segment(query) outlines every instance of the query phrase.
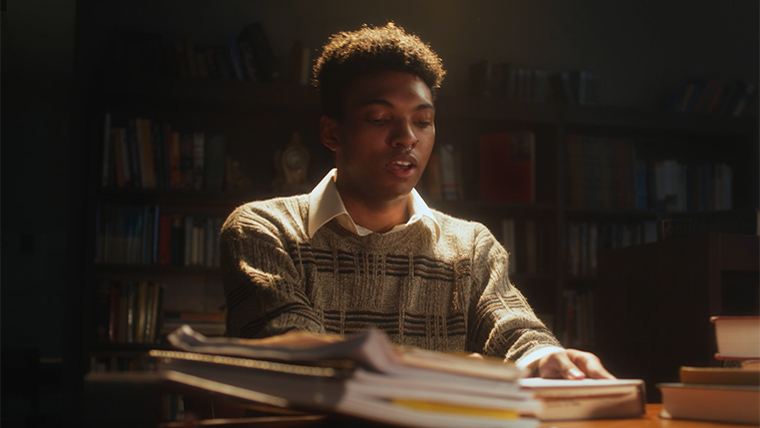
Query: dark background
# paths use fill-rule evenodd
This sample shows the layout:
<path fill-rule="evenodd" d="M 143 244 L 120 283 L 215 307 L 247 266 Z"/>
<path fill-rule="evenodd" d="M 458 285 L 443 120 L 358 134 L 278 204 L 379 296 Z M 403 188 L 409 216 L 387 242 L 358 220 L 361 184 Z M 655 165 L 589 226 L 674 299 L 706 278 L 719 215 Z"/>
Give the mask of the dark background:
<path fill-rule="evenodd" d="M 297 38 L 316 49 L 335 31 L 356 29 L 363 23 L 382 25 L 390 19 L 429 42 L 442 58 L 448 73 L 441 93 L 465 92 L 467 65 L 485 58 L 554 70 L 583 69 L 597 71 L 601 76 L 599 92 L 601 105 L 656 108 L 662 104 L 667 92 L 694 78 L 719 76 L 758 83 L 759 3 L 755 0 L 610 1 L 606 0 L 458 1 L 446 0 L 363 2 L 354 1 L 238 0 L 212 1 L 138 1 L 8 0 L 2 2 L 2 236 L 2 348 L 27 348 L 37 352 L 47 367 L 64 368 L 78 355 L 74 345 L 82 332 L 74 329 L 82 299 L 80 287 L 84 229 L 84 169 L 83 90 L 87 82 L 89 68 L 113 30 L 122 27 L 173 34 L 189 34 L 200 42 L 215 42 L 255 21 L 262 21 L 275 50 L 285 64 L 292 42 Z M 66 402 L 53 379 L 50 393 L 41 405 L 53 413 L 62 412 Z M 63 371 L 64 390 L 77 379 L 68 379 Z"/>

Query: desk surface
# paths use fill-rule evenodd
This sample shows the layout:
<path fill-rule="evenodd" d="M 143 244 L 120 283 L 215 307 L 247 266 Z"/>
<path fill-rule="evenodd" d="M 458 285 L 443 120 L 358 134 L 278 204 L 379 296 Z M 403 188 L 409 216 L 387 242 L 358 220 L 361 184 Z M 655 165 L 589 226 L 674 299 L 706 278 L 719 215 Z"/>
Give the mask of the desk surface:
<path fill-rule="evenodd" d="M 552 427 L 561 428 L 657 428 L 731 428 L 743 427 L 747 425 L 725 424 L 699 421 L 677 420 L 665 419 L 658 416 L 662 408 L 662 404 L 646 404 L 646 414 L 640 418 L 632 419 L 606 420 L 582 421 L 573 421 L 549 423 L 547 422 L 541 424 L 540 428 L 546 428 Z"/>
<path fill-rule="evenodd" d="M 648 404 L 646 414 L 640 418 L 628 419 L 546 422 L 540 424 L 540 428 L 678 428 L 733 428 L 746 427 L 746 425 L 725 424 L 708 422 L 664 419 L 658 416 L 662 408 L 662 404 Z M 295 416 L 281 417 L 228 419 L 220 420 L 194 421 L 192 427 L 253 428 L 327 428 L 355 426 L 356 420 L 346 420 L 329 416 Z M 162 425 L 166 428 L 182 428 L 192 426 L 182 422 L 175 422 Z M 362 426 L 375 428 L 375 425 L 362 422 Z"/>
<path fill-rule="evenodd" d="M 131 428 L 135 426 L 158 426 L 150 413 L 156 412 L 153 416 L 159 415 L 157 395 L 169 392 L 180 393 L 187 398 L 192 398 L 193 393 L 199 392 L 178 384 L 166 390 L 167 385 L 159 385 L 161 378 L 154 373 L 146 373 L 141 376 L 134 373 L 115 373 L 89 377 L 86 403 L 90 420 L 100 422 L 108 421 L 106 425 L 115 428 Z M 344 417 L 337 415 L 299 415 L 250 418 L 243 417 L 244 410 L 236 404 L 223 410 L 222 404 L 230 405 L 229 398 L 219 395 L 210 395 L 204 390 L 200 397 L 204 404 L 211 404 L 210 411 L 199 412 L 200 420 L 196 419 L 176 422 L 159 423 L 158 427 L 169 428 L 209 427 L 232 428 L 324 428 L 353 427 L 357 426 L 357 419 Z M 662 404 L 646 404 L 646 414 L 639 418 L 625 419 L 546 422 L 540 424 L 540 428 L 721 428 L 740 428 L 748 425 L 725 424 L 695 421 L 663 419 L 659 417 L 662 408 Z M 388 428 L 388 426 L 361 421 L 359 426 L 363 428 Z M 212 415 L 229 419 L 205 419 Z M 140 408 L 141 412 L 135 412 L 134 408 Z"/>

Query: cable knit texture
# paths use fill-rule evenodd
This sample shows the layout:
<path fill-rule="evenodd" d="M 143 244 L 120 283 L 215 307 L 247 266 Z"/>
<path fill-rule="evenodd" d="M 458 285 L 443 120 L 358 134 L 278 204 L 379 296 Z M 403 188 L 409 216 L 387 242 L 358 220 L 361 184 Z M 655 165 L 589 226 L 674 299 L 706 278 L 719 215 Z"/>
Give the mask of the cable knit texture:
<path fill-rule="evenodd" d="M 434 225 L 427 217 L 398 232 L 360 236 L 350 233 L 333 220 L 324 226 L 310 239 L 307 235 L 308 195 L 299 195 L 249 203 L 236 209 L 226 220 L 221 233 L 221 256 L 228 313 L 228 335 L 239 337 L 266 337 L 297 329 L 349 335 L 373 326 L 385 331 L 395 343 L 440 351 L 477 352 L 515 362 L 530 352 L 546 346 L 560 346 L 557 340 L 535 315 L 522 295 L 510 282 L 507 273 L 508 254 L 486 227 L 479 223 L 458 219 L 433 210 L 441 229 L 440 237 L 436 240 Z"/>

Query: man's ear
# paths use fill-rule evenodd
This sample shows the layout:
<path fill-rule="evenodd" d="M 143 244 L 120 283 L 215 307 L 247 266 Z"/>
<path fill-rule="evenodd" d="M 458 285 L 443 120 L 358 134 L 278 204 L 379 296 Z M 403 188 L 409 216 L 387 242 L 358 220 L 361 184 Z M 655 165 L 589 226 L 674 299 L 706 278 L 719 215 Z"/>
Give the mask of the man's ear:
<path fill-rule="evenodd" d="M 328 116 L 321 116 L 319 126 L 319 133 L 322 144 L 324 145 L 332 151 L 335 151 L 339 145 L 338 130 L 338 121 Z"/>

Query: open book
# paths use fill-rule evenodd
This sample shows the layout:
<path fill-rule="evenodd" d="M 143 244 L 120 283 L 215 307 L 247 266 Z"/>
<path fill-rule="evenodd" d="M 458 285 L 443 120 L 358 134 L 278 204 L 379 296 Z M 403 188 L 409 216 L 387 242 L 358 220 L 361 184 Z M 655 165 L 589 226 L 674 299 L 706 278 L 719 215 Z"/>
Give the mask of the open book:
<path fill-rule="evenodd" d="M 170 335 L 169 340 L 178 351 L 151 350 L 151 355 L 158 358 L 158 367 L 175 381 L 250 401 L 279 406 L 328 413 L 333 412 L 384 423 L 420 427 L 534 427 L 538 425 L 537 413 L 540 409 L 540 401 L 534 398 L 532 392 L 522 389 L 517 381 L 526 373 L 516 366 L 493 360 L 481 360 L 455 355 L 393 346 L 382 331 L 371 329 L 359 335 L 346 338 L 299 332 L 267 339 L 206 338 L 185 325 Z"/>
<path fill-rule="evenodd" d="M 261 339 L 245 339 L 218 337 L 206 337 L 186 325 L 169 334 L 168 339 L 173 346 L 184 351 L 211 354 L 235 356 L 254 359 L 313 364 L 334 361 L 352 361 L 363 367 L 373 371 L 401 376 L 411 374 L 418 376 L 431 376 L 439 379 L 445 377 L 455 380 L 474 377 L 484 381 L 514 381 L 525 375 L 525 371 L 515 365 L 507 364 L 495 359 L 474 359 L 459 355 L 429 351 L 416 348 L 404 348 L 393 345 L 384 333 L 377 329 L 369 329 L 361 334 L 346 338 L 336 335 L 329 335 L 300 331 L 295 331 L 279 336 Z"/>

